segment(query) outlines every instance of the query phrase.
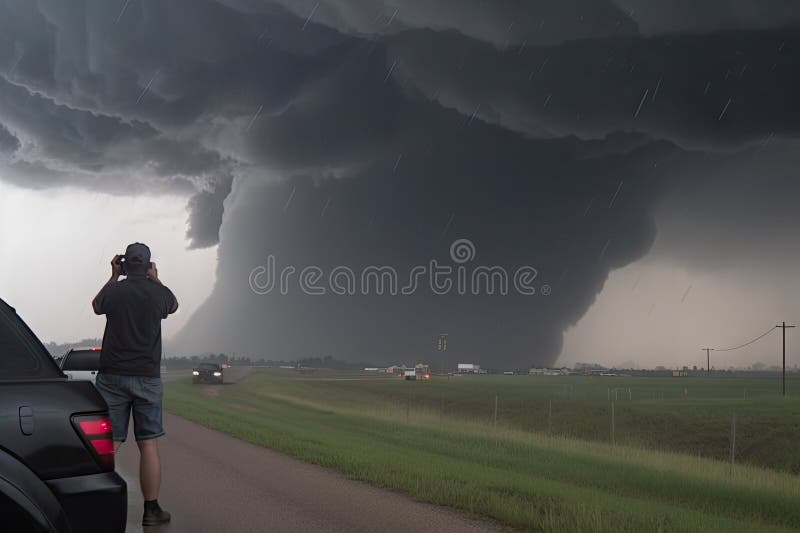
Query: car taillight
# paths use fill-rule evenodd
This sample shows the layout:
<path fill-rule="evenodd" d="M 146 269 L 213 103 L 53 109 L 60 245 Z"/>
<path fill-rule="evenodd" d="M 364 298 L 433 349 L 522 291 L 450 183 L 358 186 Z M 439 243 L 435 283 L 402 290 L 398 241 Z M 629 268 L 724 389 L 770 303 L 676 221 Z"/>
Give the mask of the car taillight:
<path fill-rule="evenodd" d="M 76 415 L 72 417 L 73 425 L 94 454 L 103 471 L 114 471 L 114 445 L 112 435 L 112 426 L 110 418 L 106 415 Z"/>
<path fill-rule="evenodd" d="M 96 435 L 111 434 L 111 423 L 110 418 L 104 416 L 104 418 L 85 420 L 78 421 L 78 423 L 84 435 L 94 436 Z"/>

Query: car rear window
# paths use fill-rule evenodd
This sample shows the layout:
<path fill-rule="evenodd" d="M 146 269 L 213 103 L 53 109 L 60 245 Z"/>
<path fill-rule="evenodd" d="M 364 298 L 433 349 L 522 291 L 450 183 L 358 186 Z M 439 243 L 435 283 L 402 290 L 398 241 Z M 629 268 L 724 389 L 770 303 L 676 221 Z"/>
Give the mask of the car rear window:
<path fill-rule="evenodd" d="M 61 370 L 84 371 L 99 370 L 100 358 L 100 351 L 88 350 L 75 350 L 67 354 L 62 362 Z"/>
<path fill-rule="evenodd" d="M 47 378 L 61 377 L 61 373 L 44 347 L 11 307 L 0 299 L 0 380 Z"/>

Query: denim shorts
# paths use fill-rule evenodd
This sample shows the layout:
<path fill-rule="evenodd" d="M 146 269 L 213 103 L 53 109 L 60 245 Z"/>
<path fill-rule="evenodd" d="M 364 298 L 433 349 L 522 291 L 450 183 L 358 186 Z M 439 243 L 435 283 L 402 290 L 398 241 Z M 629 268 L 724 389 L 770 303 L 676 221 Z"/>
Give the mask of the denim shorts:
<path fill-rule="evenodd" d="M 96 380 L 96 387 L 107 403 L 112 424 L 113 441 L 125 442 L 127 436 L 129 420 L 132 412 L 134 421 L 134 434 L 136 441 L 140 441 L 157 438 L 164 435 L 162 402 L 163 396 L 163 387 L 161 379 L 156 377 L 129 376 L 103 373 L 98 373 Z"/>

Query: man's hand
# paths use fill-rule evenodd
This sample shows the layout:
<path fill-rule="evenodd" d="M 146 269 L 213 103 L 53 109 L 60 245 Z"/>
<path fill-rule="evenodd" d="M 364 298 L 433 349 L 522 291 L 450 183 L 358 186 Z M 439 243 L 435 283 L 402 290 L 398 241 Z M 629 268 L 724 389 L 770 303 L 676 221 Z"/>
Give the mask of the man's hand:
<path fill-rule="evenodd" d="M 111 262 L 112 274 L 109 280 L 95 297 L 92 302 L 93 311 L 98 315 L 105 314 L 102 308 L 101 297 L 104 288 L 109 285 L 118 282 L 119 278 L 122 274 L 122 267 L 119 263 L 119 259 L 123 256 L 119 255 L 115 255 Z"/>
<path fill-rule="evenodd" d="M 158 283 L 161 283 L 159 279 L 158 274 L 157 266 L 155 262 L 151 262 L 150 267 L 147 272 L 147 277 L 151 280 Z"/>
<path fill-rule="evenodd" d="M 117 280 L 122 274 L 122 267 L 119 263 L 119 261 L 122 256 L 120 255 L 115 255 L 111 262 L 112 273 L 111 278 L 113 280 Z"/>

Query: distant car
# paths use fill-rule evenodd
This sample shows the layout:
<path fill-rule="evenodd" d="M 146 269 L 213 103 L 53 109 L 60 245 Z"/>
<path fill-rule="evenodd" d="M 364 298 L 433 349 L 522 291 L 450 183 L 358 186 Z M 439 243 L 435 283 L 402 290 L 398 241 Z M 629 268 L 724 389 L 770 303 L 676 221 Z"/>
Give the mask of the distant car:
<path fill-rule="evenodd" d="M 124 533 L 128 508 L 126 482 L 114 470 L 114 449 L 107 405 L 96 389 L 87 381 L 67 379 L 45 348 L 9 305 L 0 300 L 0 532 L 16 533 Z"/>
<path fill-rule="evenodd" d="M 210 363 L 202 363 L 197 368 L 193 369 L 192 374 L 193 378 L 192 381 L 194 384 L 203 383 L 210 383 L 223 384 L 223 370 L 222 365 Z"/>
<path fill-rule="evenodd" d="M 60 365 L 61 370 L 69 379 L 76 380 L 89 381 L 95 383 L 100 363 L 100 359 L 101 347 L 89 348 L 71 349 L 61 358 Z"/>
<path fill-rule="evenodd" d="M 419 369 L 405 369 L 401 377 L 406 380 L 429 380 L 431 376 L 430 377 L 430 373 L 423 371 Z"/>

